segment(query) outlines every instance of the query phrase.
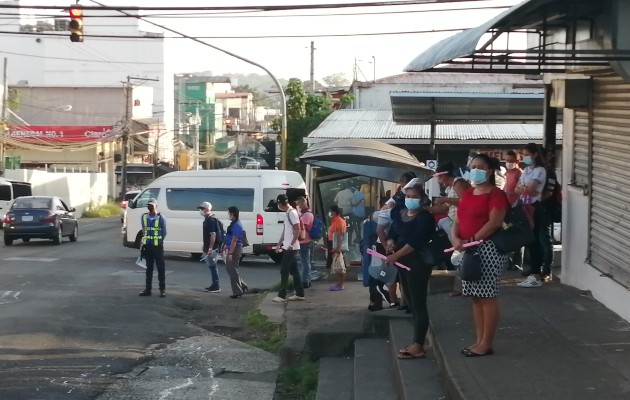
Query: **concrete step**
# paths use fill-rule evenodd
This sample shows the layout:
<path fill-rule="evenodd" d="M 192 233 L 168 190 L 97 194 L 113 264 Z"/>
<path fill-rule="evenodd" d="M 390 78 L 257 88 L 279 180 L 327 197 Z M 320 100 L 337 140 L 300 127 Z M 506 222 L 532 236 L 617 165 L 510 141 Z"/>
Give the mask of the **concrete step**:
<path fill-rule="evenodd" d="M 319 360 L 319 368 L 317 394 L 314 400 L 353 400 L 353 376 L 354 368 L 352 359 L 348 357 L 324 357 Z"/>
<path fill-rule="evenodd" d="M 368 339 L 359 339 L 355 341 L 354 364 L 354 399 L 359 400 L 399 400 L 394 379 L 390 345 L 387 340 L 380 338 L 370 338 Z"/>
<path fill-rule="evenodd" d="M 394 319 L 389 320 L 391 352 L 393 358 L 394 374 L 400 400 L 413 400 L 417 399 L 428 400 L 442 400 L 446 399 L 445 393 L 438 364 L 436 358 L 427 341 L 425 348 L 428 356 L 424 359 L 410 360 L 401 360 L 397 358 L 398 351 L 411 343 L 413 338 L 412 324 L 412 320 Z"/>

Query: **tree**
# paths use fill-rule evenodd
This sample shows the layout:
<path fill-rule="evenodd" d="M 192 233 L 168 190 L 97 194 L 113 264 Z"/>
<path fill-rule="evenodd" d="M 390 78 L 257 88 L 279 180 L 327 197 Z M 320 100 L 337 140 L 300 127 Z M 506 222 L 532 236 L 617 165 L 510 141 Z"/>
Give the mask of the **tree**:
<path fill-rule="evenodd" d="M 322 80 L 330 87 L 345 87 L 350 85 L 350 80 L 342 73 L 336 73 L 338 74 L 334 74 L 324 77 Z"/>
<path fill-rule="evenodd" d="M 287 131 L 287 169 L 299 172 L 303 175 L 305 174 L 305 165 L 296 159 L 306 150 L 306 146 L 302 140 L 315 130 L 332 111 L 332 99 L 328 96 L 306 94 L 303 84 L 299 79 L 291 79 L 285 91 L 287 98 L 287 116 L 288 122 Z"/>

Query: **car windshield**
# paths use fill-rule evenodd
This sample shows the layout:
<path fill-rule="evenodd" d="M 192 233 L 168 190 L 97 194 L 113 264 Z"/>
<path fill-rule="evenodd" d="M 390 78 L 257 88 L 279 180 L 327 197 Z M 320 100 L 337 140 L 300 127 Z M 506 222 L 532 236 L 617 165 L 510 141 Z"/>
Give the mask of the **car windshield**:
<path fill-rule="evenodd" d="M 14 201 L 12 208 L 15 209 L 51 209 L 51 203 L 52 199 L 48 198 L 19 198 Z"/>
<path fill-rule="evenodd" d="M 129 201 L 134 199 L 138 194 L 140 192 L 135 192 L 133 193 L 126 193 L 125 197 L 124 201 L 125 200 Z"/>

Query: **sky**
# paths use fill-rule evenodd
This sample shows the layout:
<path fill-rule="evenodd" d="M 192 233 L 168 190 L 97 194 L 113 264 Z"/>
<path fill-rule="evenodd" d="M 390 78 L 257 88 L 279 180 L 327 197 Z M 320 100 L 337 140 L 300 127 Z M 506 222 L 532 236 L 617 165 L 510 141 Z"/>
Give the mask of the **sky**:
<path fill-rule="evenodd" d="M 317 35 L 400 32 L 472 28 L 485 22 L 505 9 L 431 11 L 423 12 L 416 11 L 456 8 L 511 6 L 522 2 L 518 0 L 482 0 L 444 4 L 432 4 L 328 10 L 312 10 L 215 15 L 211 18 L 198 15 L 193 18 L 155 18 L 154 21 L 193 36 L 210 36 L 222 38 L 205 39 L 211 44 L 263 65 L 279 78 L 309 80 L 311 40 L 315 42 L 315 78 L 320 81 L 326 76 L 342 72 L 349 80 L 353 78 L 356 60 L 358 80 L 370 80 L 402 73 L 405 66 L 424 50 L 440 40 L 453 35 L 458 32 L 342 37 L 311 37 Z M 265 73 L 259 68 L 187 39 L 166 40 L 167 59 L 175 72 L 196 72 L 210 70 L 216 75 L 227 73 Z M 214 6 L 316 4 L 340 3 L 332 0 L 217 0 L 202 3 L 198 0 L 99 0 L 106 5 L 163 6 L 196 6 L 201 4 Z M 53 5 L 67 6 L 75 2 L 56 0 L 21 0 L 22 5 Z M 262 38 L 226 39 L 225 36 L 270 36 L 302 35 L 309 37 L 291 38 Z M 379 13 L 372 15 L 347 15 L 354 13 Z M 159 31 L 156 27 L 140 26 L 148 30 Z M 81 0 L 81 5 L 91 5 L 90 0 Z M 342 3 L 356 3 L 360 0 L 347 0 Z"/>

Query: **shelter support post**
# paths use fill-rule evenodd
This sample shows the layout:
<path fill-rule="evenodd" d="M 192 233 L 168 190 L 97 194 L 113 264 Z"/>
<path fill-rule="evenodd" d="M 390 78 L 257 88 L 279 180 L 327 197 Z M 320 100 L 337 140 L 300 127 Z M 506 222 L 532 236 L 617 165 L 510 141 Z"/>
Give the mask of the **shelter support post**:
<path fill-rule="evenodd" d="M 554 168 L 556 164 L 555 156 L 556 146 L 556 129 L 558 120 L 557 116 L 558 112 L 557 108 L 553 107 L 551 104 L 553 89 L 551 84 L 545 84 L 545 91 L 544 108 L 543 119 L 544 132 L 543 139 L 543 145 L 547 152 L 547 162 Z"/>

